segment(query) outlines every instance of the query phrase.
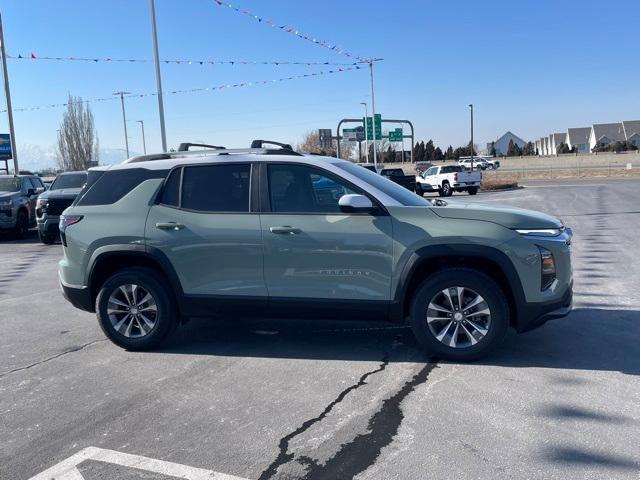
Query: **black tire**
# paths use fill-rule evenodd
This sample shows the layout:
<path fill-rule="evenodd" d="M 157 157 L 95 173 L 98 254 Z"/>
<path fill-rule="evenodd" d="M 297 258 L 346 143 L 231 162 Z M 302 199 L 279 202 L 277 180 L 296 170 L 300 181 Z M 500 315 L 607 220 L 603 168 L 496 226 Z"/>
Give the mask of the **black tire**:
<path fill-rule="evenodd" d="M 478 191 L 478 188 L 476 187 L 469 187 L 467 191 L 468 191 L 469 195 L 476 195 Z"/>
<path fill-rule="evenodd" d="M 107 337 L 115 344 L 128 350 L 138 351 L 156 348 L 172 334 L 178 325 L 178 317 L 176 305 L 173 295 L 166 281 L 156 271 L 141 267 L 125 269 L 116 273 L 106 280 L 99 290 L 95 305 L 97 316 L 100 326 Z M 136 338 L 127 337 L 123 333 L 116 331 L 107 311 L 110 297 L 121 285 L 134 284 L 143 288 L 152 296 L 157 308 L 154 319 L 154 326 L 146 335 Z"/>
<path fill-rule="evenodd" d="M 424 193 L 420 184 L 418 183 L 416 183 L 415 189 L 415 193 L 420 196 L 423 196 L 424 194 Z"/>
<path fill-rule="evenodd" d="M 445 197 L 449 197 L 453 195 L 453 190 L 448 181 L 444 181 L 441 188 L 439 192 L 441 196 Z"/>
<path fill-rule="evenodd" d="M 16 223 L 15 227 L 14 232 L 15 237 L 19 239 L 23 239 L 28 236 L 29 228 L 29 220 L 27 212 L 22 209 L 18 211 L 16 219 Z"/>
<path fill-rule="evenodd" d="M 429 355 L 448 360 L 465 362 L 475 360 L 486 355 L 502 341 L 509 326 L 509 308 L 506 296 L 502 290 L 493 279 L 481 272 L 470 268 L 449 268 L 438 272 L 426 279 L 417 289 L 412 300 L 410 315 L 410 321 L 413 332 L 419 342 L 425 349 Z M 449 346 L 437 339 L 427 323 L 428 304 L 443 290 L 450 287 L 463 287 L 478 293 L 484 300 L 490 311 L 490 322 L 486 333 L 483 338 L 474 345 L 464 346 L 457 348 Z M 448 324 L 455 329 L 455 325 Z M 447 332 L 451 331 L 447 326 Z M 483 306 L 483 302 L 478 305 Z"/>
<path fill-rule="evenodd" d="M 49 245 L 54 244 L 56 239 L 56 237 L 55 236 L 38 231 L 39 240 L 44 244 Z"/>

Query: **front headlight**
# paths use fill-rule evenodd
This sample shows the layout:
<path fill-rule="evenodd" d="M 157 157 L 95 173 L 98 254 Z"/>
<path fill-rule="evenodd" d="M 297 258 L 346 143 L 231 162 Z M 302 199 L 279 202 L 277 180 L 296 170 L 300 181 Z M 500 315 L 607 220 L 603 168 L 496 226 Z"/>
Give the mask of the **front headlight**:
<path fill-rule="evenodd" d="M 38 198 L 36 204 L 36 208 L 45 208 L 48 204 L 48 199 L 44 199 Z"/>
<path fill-rule="evenodd" d="M 563 229 L 559 228 L 553 228 L 551 229 L 516 229 L 516 232 L 522 235 L 533 236 L 553 237 L 561 235 Z"/>
<path fill-rule="evenodd" d="M 12 201 L 10 200 L 3 200 L 5 201 L 0 201 L 0 209 L 10 209 L 12 205 Z"/>

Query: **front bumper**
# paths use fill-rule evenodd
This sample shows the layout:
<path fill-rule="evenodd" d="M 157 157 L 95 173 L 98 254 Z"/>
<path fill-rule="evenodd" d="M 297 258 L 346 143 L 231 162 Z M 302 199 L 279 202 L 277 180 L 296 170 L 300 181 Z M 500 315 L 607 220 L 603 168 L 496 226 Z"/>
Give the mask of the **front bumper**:
<path fill-rule="evenodd" d="M 37 223 L 38 231 L 42 234 L 53 235 L 57 235 L 59 232 L 59 216 L 48 216 L 45 218 L 38 218 Z"/>
<path fill-rule="evenodd" d="M 518 310 L 518 320 L 516 324 L 517 333 L 521 333 L 532 330 L 541 326 L 549 320 L 566 317 L 572 311 L 573 299 L 573 284 L 571 282 L 561 299 L 552 302 L 540 303 L 526 303 L 520 306 Z"/>
<path fill-rule="evenodd" d="M 89 312 L 96 312 L 92 301 L 92 296 L 88 287 L 83 287 L 66 285 L 60 279 L 60 286 L 64 297 L 76 308 Z"/>
<path fill-rule="evenodd" d="M 0 230 L 9 229 L 14 229 L 15 227 L 15 216 L 8 216 L 4 214 L 0 214 Z"/>

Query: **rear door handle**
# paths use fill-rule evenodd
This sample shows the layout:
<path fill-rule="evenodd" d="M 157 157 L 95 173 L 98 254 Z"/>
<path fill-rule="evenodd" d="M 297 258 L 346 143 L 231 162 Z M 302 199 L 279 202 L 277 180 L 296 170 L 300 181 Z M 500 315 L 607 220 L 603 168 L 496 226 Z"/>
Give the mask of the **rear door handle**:
<path fill-rule="evenodd" d="M 167 222 L 163 223 L 161 222 L 155 224 L 156 228 L 163 230 L 172 230 L 177 231 L 185 228 L 184 225 L 176 223 L 177 222 Z"/>
<path fill-rule="evenodd" d="M 301 230 L 298 228 L 290 226 L 280 226 L 278 227 L 270 227 L 270 229 L 271 233 L 278 234 L 285 234 L 292 235 L 301 233 Z"/>

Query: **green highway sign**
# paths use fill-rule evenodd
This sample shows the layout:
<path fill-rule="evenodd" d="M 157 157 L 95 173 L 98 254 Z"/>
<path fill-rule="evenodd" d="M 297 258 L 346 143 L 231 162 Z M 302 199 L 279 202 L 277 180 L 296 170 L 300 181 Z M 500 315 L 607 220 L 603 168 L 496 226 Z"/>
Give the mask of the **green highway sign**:
<path fill-rule="evenodd" d="M 403 141 L 403 132 L 402 128 L 397 128 L 393 131 L 389 131 L 388 134 L 388 138 L 390 142 L 399 142 Z"/>
<path fill-rule="evenodd" d="M 373 139 L 373 127 L 375 128 L 375 139 L 378 140 L 382 139 L 381 116 L 381 114 L 375 114 L 373 121 L 373 126 L 372 125 L 372 118 L 370 117 L 363 118 L 363 122 L 366 126 L 367 138 L 369 139 Z"/>

